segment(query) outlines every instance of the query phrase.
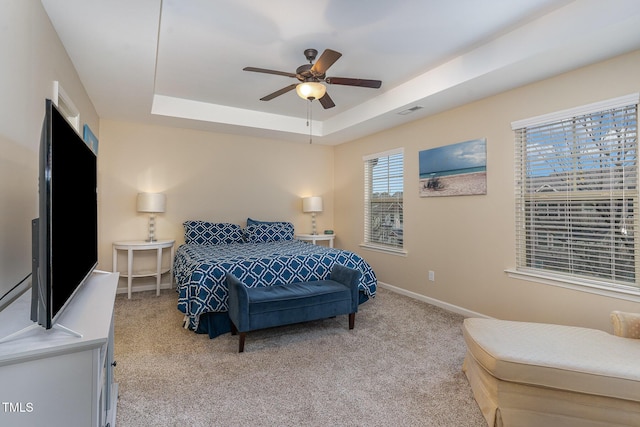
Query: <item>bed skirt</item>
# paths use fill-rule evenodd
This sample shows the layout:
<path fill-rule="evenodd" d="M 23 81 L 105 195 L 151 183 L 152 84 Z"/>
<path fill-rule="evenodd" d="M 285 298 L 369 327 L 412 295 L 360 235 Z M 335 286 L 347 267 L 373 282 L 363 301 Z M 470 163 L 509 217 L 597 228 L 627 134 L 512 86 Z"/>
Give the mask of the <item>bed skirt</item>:
<path fill-rule="evenodd" d="M 195 332 L 199 334 L 208 334 L 211 339 L 231 331 L 231 324 L 228 312 L 209 312 L 200 315 L 200 320 L 198 324 L 198 327 Z"/>

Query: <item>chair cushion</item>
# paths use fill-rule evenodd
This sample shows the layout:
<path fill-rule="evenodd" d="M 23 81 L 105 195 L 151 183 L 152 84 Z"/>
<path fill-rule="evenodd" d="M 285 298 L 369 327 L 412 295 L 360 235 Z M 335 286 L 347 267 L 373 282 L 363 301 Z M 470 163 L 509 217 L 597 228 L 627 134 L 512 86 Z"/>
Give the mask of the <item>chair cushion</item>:
<path fill-rule="evenodd" d="M 249 313 L 254 314 L 287 309 L 293 307 L 301 308 L 305 306 L 311 307 L 311 306 L 345 300 L 351 301 L 351 292 L 350 288 L 340 283 L 330 280 L 321 280 L 308 282 L 252 288 L 249 294 Z M 305 301 L 301 306 L 301 300 Z"/>
<path fill-rule="evenodd" d="M 463 333 L 469 352 L 479 364 L 496 378 L 506 381 L 624 399 L 640 402 L 640 341 L 615 336 L 599 330 L 559 325 L 474 318 L 467 318 L 463 324 Z"/>

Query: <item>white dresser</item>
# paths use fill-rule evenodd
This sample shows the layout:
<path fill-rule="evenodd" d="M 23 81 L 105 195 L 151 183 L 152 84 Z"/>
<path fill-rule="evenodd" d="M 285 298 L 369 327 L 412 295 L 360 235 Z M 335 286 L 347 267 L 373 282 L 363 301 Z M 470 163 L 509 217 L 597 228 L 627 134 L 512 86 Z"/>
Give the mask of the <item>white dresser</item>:
<path fill-rule="evenodd" d="M 117 403 L 117 384 L 113 384 L 113 314 L 115 297 L 118 281 L 118 273 L 109 273 L 96 271 L 75 296 L 56 322 L 83 335 L 79 338 L 59 329 L 34 328 L 11 340 L 0 344 L 0 426 L 105 426 L 114 427 Z M 27 291 L 0 313 L 0 339 L 34 323 L 29 319 L 31 291 Z"/>

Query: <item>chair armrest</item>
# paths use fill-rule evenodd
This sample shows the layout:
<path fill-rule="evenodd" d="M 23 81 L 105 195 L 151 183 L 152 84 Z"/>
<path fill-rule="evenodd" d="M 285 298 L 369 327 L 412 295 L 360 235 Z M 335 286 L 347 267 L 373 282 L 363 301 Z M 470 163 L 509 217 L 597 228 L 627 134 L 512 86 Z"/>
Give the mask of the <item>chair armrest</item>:
<path fill-rule="evenodd" d="M 640 313 L 621 312 L 616 310 L 611 312 L 610 316 L 614 331 L 614 335 L 622 337 L 640 339 Z"/>
<path fill-rule="evenodd" d="M 226 273 L 226 282 L 228 289 L 229 296 L 228 301 L 229 311 L 228 313 L 231 320 L 238 330 L 241 332 L 248 330 L 249 326 L 248 304 L 249 304 L 248 292 L 246 287 L 243 283 L 230 273 Z"/>

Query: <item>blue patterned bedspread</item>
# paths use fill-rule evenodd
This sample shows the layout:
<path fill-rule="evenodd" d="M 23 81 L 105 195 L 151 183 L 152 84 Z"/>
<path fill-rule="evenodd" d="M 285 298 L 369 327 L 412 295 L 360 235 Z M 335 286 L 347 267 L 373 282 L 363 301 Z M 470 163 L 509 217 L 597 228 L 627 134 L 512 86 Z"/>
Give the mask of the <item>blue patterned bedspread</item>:
<path fill-rule="evenodd" d="M 179 296 L 178 309 L 190 318 L 190 327 L 196 330 L 201 313 L 228 311 L 227 299 L 228 293 L 225 281 L 225 273 L 230 272 L 249 287 L 267 286 L 305 281 L 322 280 L 328 278 L 332 266 L 337 263 L 361 271 L 360 291 L 370 298 L 375 296 L 377 283 L 376 276 L 369 264 L 362 258 L 353 252 L 311 244 L 295 240 L 262 243 L 246 243 L 210 246 L 187 244 L 181 245 L 175 255 L 174 270 Z"/>

